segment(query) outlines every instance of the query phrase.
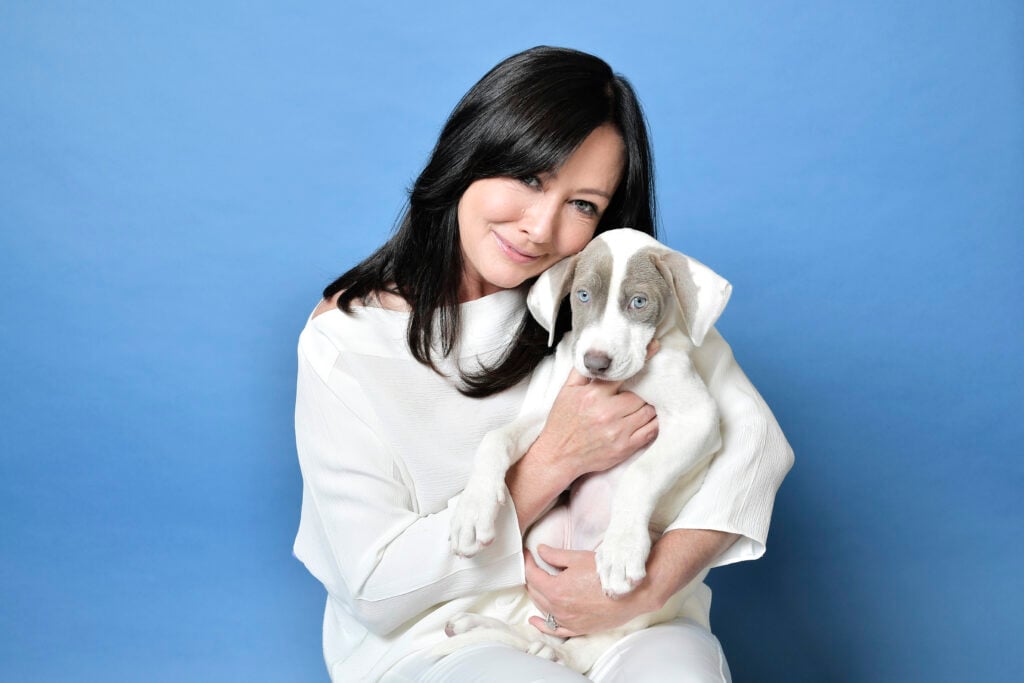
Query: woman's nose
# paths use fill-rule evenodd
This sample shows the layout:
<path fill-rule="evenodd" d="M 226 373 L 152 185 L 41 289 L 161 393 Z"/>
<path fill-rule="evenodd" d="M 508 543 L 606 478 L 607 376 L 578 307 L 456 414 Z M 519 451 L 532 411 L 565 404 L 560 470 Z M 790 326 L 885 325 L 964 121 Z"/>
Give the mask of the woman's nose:
<path fill-rule="evenodd" d="M 559 203 L 552 201 L 539 200 L 524 213 L 520 222 L 520 230 L 525 233 L 531 242 L 538 243 L 546 243 L 551 241 L 557 230 L 559 217 Z"/>

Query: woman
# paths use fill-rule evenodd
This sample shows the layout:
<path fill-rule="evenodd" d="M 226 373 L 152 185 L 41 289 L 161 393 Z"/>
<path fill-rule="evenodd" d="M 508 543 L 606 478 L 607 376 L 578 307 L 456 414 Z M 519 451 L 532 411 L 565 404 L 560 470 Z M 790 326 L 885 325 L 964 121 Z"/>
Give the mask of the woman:
<path fill-rule="evenodd" d="M 447 542 L 449 513 L 467 479 L 476 446 L 486 432 L 513 419 L 523 398 L 526 378 L 548 351 L 546 335 L 525 310 L 525 289 L 535 276 L 560 259 L 580 250 L 597 232 L 626 225 L 654 234 L 652 167 L 643 115 L 630 85 L 601 60 L 575 51 L 541 47 L 508 58 L 485 75 L 456 106 L 411 194 L 409 207 L 395 235 L 374 254 L 328 286 L 300 338 L 296 415 L 297 448 L 304 481 L 302 515 L 294 552 L 328 591 L 324 622 L 324 655 L 333 680 L 585 680 L 562 666 L 499 645 L 468 648 L 438 661 L 426 654 L 453 614 L 472 610 L 484 593 L 503 590 L 514 596 L 525 582 L 531 598 L 550 620 L 532 619 L 537 629 L 563 637 L 607 629 L 659 606 L 707 568 L 762 555 L 775 492 L 793 457 L 768 408 L 735 363 L 727 344 L 713 331 L 694 360 L 721 408 L 723 443 L 700 490 L 653 548 L 645 581 L 630 595 L 612 602 L 601 593 L 592 553 L 541 548 L 542 558 L 564 571 L 549 577 L 521 547 L 521 535 L 580 474 L 606 469 L 625 459 L 657 436 L 657 419 L 652 407 L 614 383 L 588 382 L 573 374 L 561 391 L 542 434 L 506 477 L 511 504 L 504 506 L 495 542 L 471 559 L 452 556 Z M 658 680 L 728 680 L 728 666 L 708 626 L 710 592 L 704 586 L 688 600 L 678 620 L 630 635 L 602 657 L 588 675 L 594 680 Z"/>

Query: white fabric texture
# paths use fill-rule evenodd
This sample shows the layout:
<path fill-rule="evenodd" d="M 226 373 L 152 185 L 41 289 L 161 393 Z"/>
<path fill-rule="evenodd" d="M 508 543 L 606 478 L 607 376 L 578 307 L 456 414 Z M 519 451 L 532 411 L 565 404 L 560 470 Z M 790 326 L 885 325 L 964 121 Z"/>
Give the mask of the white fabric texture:
<path fill-rule="evenodd" d="M 493 362 L 513 339 L 525 310 L 525 292 L 507 290 L 461 305 L 462 332 L 455 358 L 437 363 L 445 378 L 414 360 L 406 344 L 407 314 L 368 306 L 350 315 L 334 309 L 310 319 L 299 337 L 295 422 L 297 451 L 303 479 L 302 511 L 293 553 L 327 589 L 322 642 L 327 666 L 334 681 L 376 680 L 399 660 L 444 638 L 443 627 L 452 614 L 474 610 L 483 593 L 524 584 L 521 536 L 512 504 L 502 507 L 496 542 L 471 559 L 454 557 L 448 547 L 449 511 L 468 479 L 474 453 L 484 434 L 517 416 L 527 383 L 485 399 L 468 399 L 456 391 L 457 363 Z M 775 493 L 792 463 L 792 453 L 769 409 L 737 365 L 725 341 L 713 329 L 693 360 L 722 411 L 723 446 L 713 459 L 703 486 L 669 528 L 716 529 L 743 536 L 715 562 L 719 565 L 759 557 L 764 551 Z M 680 613 L 707 627 L 711 592 L 702 586 Z"/>
<path fill-rule="evenodd" d="M 386 674 L 381 683 L 522 683 L 526 681 L 541 681 L 548 683 L 660 683 L 732 683 L 731 674 L 720 643 L 708 629 L 690 619 L 678 619 L 628 635 L 613 645 L 586 677 L 561 665 L 500 644 L 489 644 L 470 647 L 441 659 L 420 654 L 412 655 Z"/>

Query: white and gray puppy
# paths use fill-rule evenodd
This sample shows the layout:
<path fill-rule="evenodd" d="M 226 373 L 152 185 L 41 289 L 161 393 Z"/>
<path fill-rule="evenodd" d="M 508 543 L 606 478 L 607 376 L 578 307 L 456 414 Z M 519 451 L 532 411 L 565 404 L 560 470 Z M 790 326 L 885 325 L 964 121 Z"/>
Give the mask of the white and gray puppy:
<path fill-rule="evenodd" d="M 540 434 L 552 404 L 572 368 L 592 380 L 625 381 L 621 390 L 632 391 L 656 408 L 660 431 L 654 442 L 614 468 L 581 478 L 573 486 L 568 504 L 551 509 L 527 534 L 527 546 L 543 566 L 535 550 L 539 544 L 596 551 L 596 564 L 604 592 L 614 598 L 628 593 L 644 578 L 651 545 L 699 487 L 711 457 L 721 446 L 717 407 L 689 357 L 721 314 L 732 292 L 729 283 L 701 263 L 667 247 L 645 234 L 629 228 L 603 232 L 578 254 L 561 261 L 540 276 L 527 297 L 531 314 L 554 336 L 554 322 L 564 296 L 571 296 L 572 328 L 561 341 L 555 353 L 535 370 L 519 418 L 486 435 L 477 451 L 471 476 L 452 516 L 450 540 L 453 553 L 469 557 L 494 540 L 498 507 L 506 501 L 505 474 Z M 614 631 L 566 640 L 547 638 L 527 623 L 507 624 L 481 614 L 463 614 L 451 620 L 447 630 L 454 637 L 441 647 L 446 652 L 468 643 L 498 640 L 562 662 L 580 671 L 587 671 L 600 652 L 627 632 L 675 617 L 687 591 L 683 590 L 657 613 L 644 615 Z M 647 347 L 654 337 L 660 342 L 660 350 L 646 362 Z M 704 580 L 701 574 L 689 588 Z"/>

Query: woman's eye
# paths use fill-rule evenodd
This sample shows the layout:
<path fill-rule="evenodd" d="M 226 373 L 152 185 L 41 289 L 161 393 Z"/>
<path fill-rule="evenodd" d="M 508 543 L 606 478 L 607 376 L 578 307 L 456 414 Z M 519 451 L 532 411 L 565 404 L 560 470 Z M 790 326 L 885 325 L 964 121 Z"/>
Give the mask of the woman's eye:
<path fill-rule="evenodd" d="M 520 182 L 532 188 L 541 188 L 541 182 L 539 178 L 535 175 L 527 175 L 519 178 Z"/>
<path fill-rule="evenodd" d="M 596 216 L 598 212 L 596 205 L 591 202 L 584 200 L 573 200 L 572 203 L 575 208 L 588 217 Z"/>
<path fill-rule="evenodd" d="M 645 307 L 648 302 L 647 298 L 641 295 L 638 295 L 633 297 L 630 303 L 630 307 L 636 309 L 641 309 Z"/>
<path fill-rule="evenodd" d="M 583 303 L 587 303 L 590 299 L 590 294 L 586 289 L 578 290 L 577 295 L 578 299 Z"/>

